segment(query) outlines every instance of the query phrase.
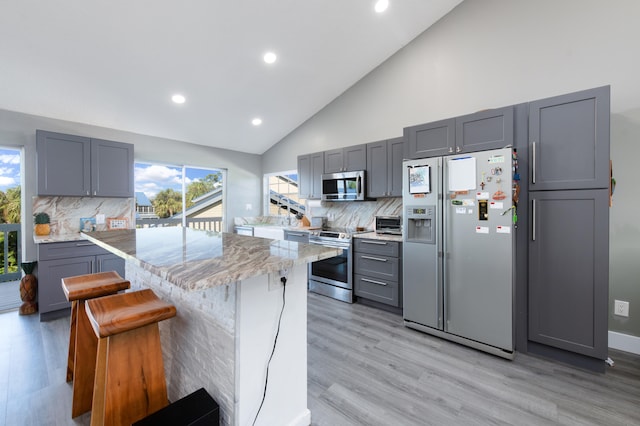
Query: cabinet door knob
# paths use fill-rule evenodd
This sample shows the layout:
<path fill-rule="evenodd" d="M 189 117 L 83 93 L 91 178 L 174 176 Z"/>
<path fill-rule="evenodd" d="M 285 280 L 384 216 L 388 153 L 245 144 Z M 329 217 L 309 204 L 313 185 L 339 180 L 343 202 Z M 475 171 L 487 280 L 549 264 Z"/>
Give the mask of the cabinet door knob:
<path fill-rule="evenodd" d="M 461 147 L 456 147 L 456 152 L 458 152 L 458 153 L 462 151 Z"/>
<path fill-rule="evenodd" d="M 452 153 L 453 153 L 453 148 L 451 147 L 449 147 L 449 151 L 447 152 Z"/>

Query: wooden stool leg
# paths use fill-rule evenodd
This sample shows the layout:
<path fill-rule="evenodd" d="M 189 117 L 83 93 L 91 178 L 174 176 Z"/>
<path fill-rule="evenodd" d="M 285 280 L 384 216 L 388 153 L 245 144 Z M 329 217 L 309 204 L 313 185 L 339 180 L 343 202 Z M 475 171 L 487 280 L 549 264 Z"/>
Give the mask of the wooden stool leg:
<path fill-rule="evenodd" d="M 70 329 L 69 342 L 68 361 L 66 379 L 67 382 L 71 382 L 73 380 L 74 370 L 75 348 L 76 336 L 76 331 L 77 305 L 77 301 L 73 300 L 71 306 L 71 312 Z"/>
<path fill-rule="evenodd" d="M 98 345 L 95 386 L 91 421 L 91 425 L 117 425 L 130 424 L 168 405 L 166 386 L 158 323 L 153 323 L 143 327 L 100 339 Z"/>
<path fill-rule="evenodd" d="M 92 403 L 96 366 L 96 357 L 98 344 L 98 340 L 93 330 L 86 313 L 86 305 L 84 299 L 77 302 L 75 359 L 74 364 L 75 368 L 74 375 L 72 409 L 72 419 L 92 409 Z"/>

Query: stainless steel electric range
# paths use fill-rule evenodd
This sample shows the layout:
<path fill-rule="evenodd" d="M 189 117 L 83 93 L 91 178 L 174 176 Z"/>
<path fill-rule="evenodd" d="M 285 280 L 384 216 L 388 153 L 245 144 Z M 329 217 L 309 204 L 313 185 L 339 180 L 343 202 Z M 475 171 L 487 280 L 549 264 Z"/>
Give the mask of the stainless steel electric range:
<path fill-rule="evenodd" d="M 310 263 L 309 266 L 309 291 L 327 296 L 342 301 L 352 304 L 354 300 L 353 291 L 352 269 L 353 265 L 352 252 L 352 237 L 354 234 L 368 231 L 357 231 L 346 229 L 327 229 L 323 230 L 310 231 L 309 243 L 323 246 L 341 248 L 342 254 L 334 257 Z"/>

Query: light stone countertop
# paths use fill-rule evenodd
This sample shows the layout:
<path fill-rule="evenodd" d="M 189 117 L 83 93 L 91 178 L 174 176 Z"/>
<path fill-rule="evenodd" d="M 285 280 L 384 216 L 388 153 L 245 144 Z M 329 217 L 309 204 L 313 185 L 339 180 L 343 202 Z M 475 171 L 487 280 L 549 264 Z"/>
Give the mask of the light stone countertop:
<path fill-rule="evenodd" d="M 86 240 L 86 238 L 79 232 L 77 233 L 56 234 L 52 234 L 45 236 L 33 236 L 34 242 L 36 244 L 50 243 L 63 242 L 75 241 Z"/>
<path fill-rule="evenodd" d="M 216 233 L 179 227 L 167 227 L 163 228 L 147 228 L 131 230 L 117 230 L 83 233 L 86 239 L 164 279 L 187 291 L 200 290 L 244 280 L 249 278 L 272 273 L 298 265 L 336 256 L 341 253 L 341 249 L 240 235 L 227 233 Z"/>
<path fill-rule="evenodd" d="M 404 241 L 402 235 L 384 234 L 377 234 L 373 231 L 364 233 L 356 234 L 352 237 L 357 238 L 362 238 L 380 240 L 400 242 Z"/>

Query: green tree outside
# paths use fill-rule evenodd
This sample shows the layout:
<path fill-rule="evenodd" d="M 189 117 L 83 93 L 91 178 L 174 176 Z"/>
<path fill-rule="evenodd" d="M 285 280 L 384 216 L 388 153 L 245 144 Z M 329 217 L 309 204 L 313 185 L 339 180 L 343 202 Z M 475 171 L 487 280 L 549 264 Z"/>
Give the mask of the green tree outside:
<path fill-rule="evenodd" d="M 0 190 L 0 223 L 11 224 L 19 224 L 21 220 L 21 186 L 7 189 L 6 193 Z M 10 273 L 19 271 L 19 262 L 17 250 L 18 244 L 18 232 L 11 232 L 7 234 L 9 239 L 8 244 L 7 265 L 4 264 L 5 236 L 4 231 L 0 235 L 0 273 Z"/>

